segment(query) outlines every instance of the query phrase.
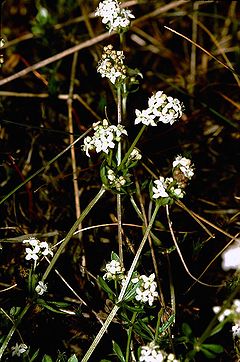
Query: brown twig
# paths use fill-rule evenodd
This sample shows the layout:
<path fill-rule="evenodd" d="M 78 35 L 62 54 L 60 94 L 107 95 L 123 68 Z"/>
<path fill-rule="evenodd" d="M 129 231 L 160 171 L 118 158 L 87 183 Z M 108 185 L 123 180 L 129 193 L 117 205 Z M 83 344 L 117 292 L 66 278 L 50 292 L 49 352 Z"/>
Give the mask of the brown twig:
<path fill-rule="evenodd" d="M 76 45 L 57 54 L 41 61 L 18 72 L 12 75 L 1 80 L 0 81 L 0 86 L 1 86 L 12 81 L 24 76 L 36 70 L 48 65 L 61 59 L 72 54 L 81 50 L 92 46 L 112 36 L 114 34 L 109 34 L 109 32 L 106 32 L 92 39 L 90 39 L 82 43 Z"/>

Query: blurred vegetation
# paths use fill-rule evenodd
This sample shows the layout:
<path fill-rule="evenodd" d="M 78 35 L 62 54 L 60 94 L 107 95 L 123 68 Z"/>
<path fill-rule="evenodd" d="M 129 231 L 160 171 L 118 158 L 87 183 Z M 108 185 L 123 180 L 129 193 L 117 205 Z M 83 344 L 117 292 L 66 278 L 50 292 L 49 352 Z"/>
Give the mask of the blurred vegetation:
<path fill-rule="evenodd" d="M 142 109 L 146 106 L 148 96 L 158 89 L 179 98 L 185 105 L 185 116 L 170 129 L 162 125 L 148 131 L 139 144 L 145 164 L 156 172 L 167 172 L 174 156 L 179 153 L 190 155 L 195 164 L 196 172 L 183 203 L 188 207 L 231 235 L 236 235 L 239 230 L 239 138 L 240 105 L 239 96 L 240 74 L 240 30 L 239 26 L 240 6 L 239 1 L 185 1 L 137 0 L 128 2 L 136 18 L 126 36 L 124 51 L 128 65 L 132 68 L 138 68 L 143 75 L 138 91 L 130 94 L 128 100 L 126 126 L 131 139 L 135 134 L 133 125 L 135 108 Z M 7 40 L 1 49 L 4 59 L 1 69 L 0 92 L 0 192 L 2 199 L 35 172 L 43 167 L 70 144 L 68 101 L 73 55 L 71 51 L 55 61 L 51 57 L 91 39 L 92 43 L 79 49 L 74 82 L 72 110 L 74 139 L 78 137 L 106 113 L 112 122 L 116 121 L 116 101 L 114 93 L 107 81 L 95 72 L 104 45 L 111 43 L 118 48 L 118 37 L 112 33 L 100 42 L 95 38 L 106 31 L 94 12 L 99 2 L 94 0 L 58 0 L 54 1 L 6 0 L 1 2 L 2 16 L 2 37 Z M 58 351 L 83 355 L 100 326 L 92 312 L 93 309 L 102 316 L 106 314 L 105 296 L 98 288 L 95 279 L 116 247 L 116 229 L 105 227 L 83 233 L 80 239 L 77 235 L 58 263 L 57 268 L 89 306 L 81 306 L 65 285 L 54 274 L 49 277 L 49 290 L 54 290 L 54 298 L 69 302 L 77 315 L 52 315 L 50 311 L 33 310 L 31 317 L 23 321 L 21 333 L 30 345 L 56 357 Z M 34 234 L 55 243 L 63 238 L 76 219 L 71 156 L 69 150 L 1 203 L 1 239 L 2 243 L 0 283 L 3 287 L 17 283 L 19 287 L 1 295 L 1 306 L 8 311 L 14 298 L 15 305 L 22 306 L 25 302 L 24 285 L 26 278 L 26 266 L 22 248 L 18 242 L 23 236 Z M 215 239 L 210 238 L 196 221 L 176 205 L 172 214 L 173 222 L 183 254 L 193 274 L 197 276 L 229 240 L 214 229 Z M 202 331 L 212 314 L 212 306 L 217 305 L 225 292 L 196 285 L 188 291 L 193 282 L 185 272 L 177 255 L 172 255 L 173 274 L 180 313 L 176 320 L 189 322 L 195 331 Z M 99 186 L 99 158 L 89 160 L 81 151 L 80 143 L 76 143 L 77 178 L 82 209 L 89 203 Z M 108 192 L 98 206 L 84 221 L 84 227 L 116 221 L 115 198 Z M 114 322 L 97 352 L 102 355 L 110 353 L 111 336 L 117 330 L 120 342 L 123 331 Z M 204 281 L 220 283 L 225 277 L 218 259 L 204 277 Z M 164 213 L 159 215 L 158 238 L 168 245 L 172 245 Z M 230 337 L 216 341 L 226 348 L 222 361 L 227 357 L 234 359 Z M 124 199 L 123 222 L 140 224 L 128 209 L 128 201 Z M 12 80 L 11 76 L 45 59 L 45 65 Z M 141 232 L 136 229 L 125 228 L 126 237 L 135 243 Z M 10 325 L 5 321 L 0 327 L 4 333 Z M 136 168 L 136 179 L 141 180 L 142 170 Z M 87 272 L 83 273 L 82 264 L 84 259 Z M 160 275 L 167 265 L 160 264 Z M 132 255 L 126 244 L 126 252 Z M 156 252 L 161 256 L 161 248 Z"/>

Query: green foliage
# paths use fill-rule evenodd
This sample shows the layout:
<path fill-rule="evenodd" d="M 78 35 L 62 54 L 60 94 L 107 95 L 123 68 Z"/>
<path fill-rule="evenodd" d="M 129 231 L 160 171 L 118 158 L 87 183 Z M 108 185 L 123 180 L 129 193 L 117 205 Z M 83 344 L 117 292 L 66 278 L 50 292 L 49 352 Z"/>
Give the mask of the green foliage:
<path fill-rule="evenodd" d="M 68 360 L 68 362 L 78 362 L 78 360 L 75 354 L 71 356 Z"/>
<path fill-rule="evenodd" d="M 99 276 L 98 278 L 98 282 L 100 286 L 108 295 L 108 296 L 112 301 L 115 297 L 116 299 L 116 294 L 114 292 L 105 281 L 102 277 Z"/>
<path fill-rule="evenodd" d="M 119 345 L 114 341 L 113 342 L 113 350 L 117 356 L 118 358 L 121 362 L 125 362 L 125 358 Z"/>
<path fill-rule="evenodd" d="M 42 362 L 53 362 L 52 358 L 48 355 L 45 354 L 42 359 Z"/>
<path fill-rule="evenodd" d="M 67 303 L 62 302 L 46 301 L 40 298 L 38 298 L 36 302 L 38 305 L 43 307 L 55 313 L 61 314 L 65 314 L 65 312 L 58 309 L 56 308 L 65 308 L 69 306 L 69 304 Z"/>

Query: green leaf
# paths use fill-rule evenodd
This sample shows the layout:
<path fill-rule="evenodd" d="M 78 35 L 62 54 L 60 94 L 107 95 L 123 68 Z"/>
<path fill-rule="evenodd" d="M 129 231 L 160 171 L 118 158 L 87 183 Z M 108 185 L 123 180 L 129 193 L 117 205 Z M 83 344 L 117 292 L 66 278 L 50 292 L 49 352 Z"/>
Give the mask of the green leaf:
<path fill-rule="evenodd" d="M 202 344 L 201 346 L 201 350 L 202 348 L 205 349 L 206 349 L 215 353 L 221 353 L 225 350 L 224 349 L 221 345 L 215 344 Z"/>
<path fill-rule="evenodd" d="M 216 355 L 208 350 L 202 349 L 201 347 L 201 351 L 207 358 L 212 359 L 213 359 L 217 356 Z"/>
<path fill-rule="evenodd" d="M 112 251 L 111 254 L 111 260 L 117 261 L 120 262 L 120 258 L 119 257 L 116 253 Z"/>
<path fill-rule="evenodd" d="M 152 332 L 150 330 L 150 332 L 144 328 L 142 326 L 139 322 L 139 320 L 137 324 L 136 322 L 133 327 L 134 332 L 139 336 L 143 338 L 144 340 L 151 341 L 154 339 L 154 336 Z"/>
<path fill-rule="evenodd" d="M 114 340 L 113 342 L 113 350 L 116 354 L 121 362 L 125 362 L 125 359 L 120 347 Z"/>
<path fill-rule="evenodd" d="M 38 349 L 29 360 L 29 362 L 33 362 L 38 356 L 40 349 Z"/>
<path fill-rule="evenodd" d="M 48 301 L 48 304 L 50 304 L 60 308 L 65 308 L 69 306 L 69 303 L 64 302 L 52 301 Z"/>
<path fill-rule="evenodd" d="M 73 355 L 69 358 L 67 362 L 78 362 L 78 360 L 75 354 Z"/>
<path fill-rule="evenodd" d="M 130 282 L 130 283 L 124 297 L 123 301 L 126 302 L 130 301 L 134 299 L 136 294 L 136 289 L 139 287 L 140 283 L 140 282 L 134 284 Z"/>
<path fill-rule="evenodd" d="M 52 358 L 48 355 L 45 354 L 42 359 L 42 362 L 53 362 Z"/>
<path fill-rule="evenodd" d="M 138 323 L 142 330 L 144 330 L 147 334 L 152 340 L 154 339 L 154 335 L 152 331 L 147 325 L 145 322 L 140 319 L 139 318 Z"/>
<path fill-rule="evenodd" d="M 217 325 L 211 332 L 209 336 L 212 336 L 220 332 L 226 323 L 226 321 L 222 321 L 221 323 L 217 324 Z"/>
<path fill-rule="evenodd" d="M 61 311 L 54 308 L 47 304 L 47 302 L 46 302 L 42 299 L 37 299 L 37 304 L 42 306 L 47 309 L 55 313 L 61 314 L 65 314 L 65 313 Z"/>
<path fill-rule="evenodd" d="M 125 304 L 124 307 L 125 308 L 128 310 L 130 310 L 132 312 L 143 312 L 144 310 L 144 306 L 142 305 L 136 306 L 132 306 Z"/>
<path fill-rule="evenodd" d="M 105 281 L 102 277 L 98 277 L 98 282 L 101 288 L 106 292 L 107 292 L 108 295 L 114 297 L 112 296 L 116 296 L 115 294 Z"/>
<path fill-rule="evenodd" d="M 10 316 L 14 318 L 17 318 L 18 314 L 20 313 L 21 309 L 20 307 L 15 307 L 15 306 L 11 308 L 10 311 Z"/>
<path fill-rule="evenodd" d="M 162 325 L 159 329 L 159 334 L 162 334 L 165 330 L 169 328 L 171 324 L 173 324 L 175 321 L 175 315 L 171 315 L 167 321 L 167 322 Z"/>
<path fill-rule="evenodd" d="M 184 335 L 190 338 L 191 336 L 192 338 L 192 330 L 190 326 L 186 323 L 183 323 L 182 326 L 182 331 Z"/>

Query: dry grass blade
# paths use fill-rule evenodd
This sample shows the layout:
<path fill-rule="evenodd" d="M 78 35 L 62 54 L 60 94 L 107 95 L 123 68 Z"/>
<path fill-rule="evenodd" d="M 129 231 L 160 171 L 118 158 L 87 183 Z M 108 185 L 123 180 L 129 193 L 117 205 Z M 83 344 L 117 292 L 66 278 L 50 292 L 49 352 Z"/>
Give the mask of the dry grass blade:
<path fill-rule="evenodd" d="M 200 49 L 205 53 L 216 61 L 224 67 L 235 74 L 237 74 L 235 70 L 234 69 L 230 67 L 226 64 L 221 61 L 216 57 L 215 56 L 205 49 L 200 45 L 194 42 L 186 36 L 171 28 L 167 26 L 164 26 L 165 28 L 174 33 L 185 39 L 191 43 L 193 44 Z"/>

